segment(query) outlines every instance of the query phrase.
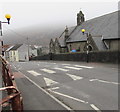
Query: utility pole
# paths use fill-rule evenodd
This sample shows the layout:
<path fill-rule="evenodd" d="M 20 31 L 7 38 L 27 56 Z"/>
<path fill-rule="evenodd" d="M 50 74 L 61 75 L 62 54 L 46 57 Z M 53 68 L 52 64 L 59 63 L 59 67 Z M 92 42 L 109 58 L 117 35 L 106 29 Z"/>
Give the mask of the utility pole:
<path fill-rule="evenodd" d="M 29 55 L 30 57 L 29 50 L 29 38 L 27 36 L 27 40 L 28 50 L 28 61 L 29 59 Z"/>
<path fill-rule="evenodd" d="M 4 56 L 4 51 L 3 44 L 4 46 L 3 42 L 3 39 L 1 39 L 1 55 Z M 0 33 L 2 37 L 2 22 L 0 20 Z"/>

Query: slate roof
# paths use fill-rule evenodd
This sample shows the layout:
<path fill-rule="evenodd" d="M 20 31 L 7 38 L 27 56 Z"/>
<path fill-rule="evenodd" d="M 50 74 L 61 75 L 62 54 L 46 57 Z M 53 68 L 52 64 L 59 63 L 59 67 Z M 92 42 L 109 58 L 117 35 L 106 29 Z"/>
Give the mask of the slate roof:
<path fill-rule="evenodd" d="M 103 37 L 102 40 L 109 40 L 110 39 L 111 40 L 120 39 L 120 37 Z"/>
<path fill-rule="evenodd" d="M 24 44 L 17 44 L 10 49 L 11 50 L 17 50 L 19 47 L 23 45 Z"/>
<path fill-rule="evenodd" d="M 106 46 L 105 45 L 102 40 L 102 37 L 92 37 L 96 45 L 99 50 L 107 50 Z"/>
<path fill-rule="evenodd" d="M 14 46 L 10 46 L 6 51 L 10 51 Z"/>
<path fill-rule="evenodd" d="M 67 41 L 68 42 L 73 42 L 86 41 L 86 39 L 87 39 L 85 35 L 82 34 L 81 29 L 84 29 L 82 28 L 86 29 L 86 32 L 90 32 L 92 36 L 97 35 L 102 35 L 104 37 L 108 37 L 119 38 L 118 35 L 118 11 L 105 15 L 89 20 L 82 23 L 81 25 L 77 26 L 77 27 L 74 31 L 69 37 Z"/>
<path fill-rule="evenodd" d="M 63 32 L 58 39 L 59 42 L 61 47 L 65 47 L 66 45 L 65 41 L 64 40 L 65 32 Z M 69 27 L 68 29 L 69 31 L 68 30 L 69 34 L 70 35 L 75 28 L 77 26 L 72 26 L 74 27 Z"/>

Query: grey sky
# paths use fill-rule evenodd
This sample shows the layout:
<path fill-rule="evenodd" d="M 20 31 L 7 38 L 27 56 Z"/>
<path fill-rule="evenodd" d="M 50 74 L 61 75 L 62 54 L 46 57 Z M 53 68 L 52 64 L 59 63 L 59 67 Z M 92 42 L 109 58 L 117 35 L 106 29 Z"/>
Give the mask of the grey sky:
<path fill-rule="evenodd" d="M 21 0 L 17 2 L 14 2 L 17 0 L 11 0 L 11 2 L 8 1 L 10 0 L 3 0 L 1 6 L 0 4 L 0 9 L 2 12 L 1 14 L 0 12 L 0 17 L 2 21 L 6 21 L 5 17 L 3 16 L 7 13 L 11 14 L 12 18 L 11 19 L 11 23 L 8 27 L 8 25 L 4 25 L 4 26 L 15 30 L 16 29 L 24 28 L 25 27 L 29 27 L 33 25 L 38 25 L 42 27 L 45 26 L 49 26 L 51 27 L 57 25 L 62 25 L 75 26 L 76 24 L 76 15 L 79 11 L 81 7 L 81 9 L 85 15 L 86 20 L 90 19 L 118 10 L 118 5 L 117 0 L 111 1 L 106 0 L 106 2 L 102 1 L 98 2 L 91 0 L 84 0 L 84 2 L 80 0 L 76 0 L 62 1 L 54 2 L 56 1 L 52 0 L 52 2 L 48 2 L 47 0 L 43 1 L 33 0 L 27 0 L 25 1 Z M 5 28 L 4 30 L 6 30 Z"/>

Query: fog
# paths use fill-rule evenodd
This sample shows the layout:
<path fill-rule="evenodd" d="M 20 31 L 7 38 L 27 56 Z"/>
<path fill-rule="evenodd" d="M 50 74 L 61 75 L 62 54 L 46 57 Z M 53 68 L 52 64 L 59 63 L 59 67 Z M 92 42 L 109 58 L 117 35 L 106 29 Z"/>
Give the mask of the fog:
<path fill-rule="evenodd" d="M 6 21 L 6 19 L 4 17 L 5 14 L 8 13 L 12 16 L 11 17 L 10 25 L 6 24 L 4 24 L 2 25 L 3 29 L 2 28 L 4 36 L 2 37 L 7 44 L 17 43 L 21 42 L 26 39 L 24 38 L 30 37 L 31 39 L 35 38 L 34 39 L 39 37 L 40 38 L 42 37 L 41 34 L 48 35 L 47 38 L 51 38 L 60 34 L 61 31 L 64 30 L 65 26 L 67 25 L 68 27 L 75 26 L 77 22 L 76 19 L 77 16 L 76 16 L 79 11 L 82 10 L 85 16 L 85 19 L 88 20 L 93 18 L 98 17 L 105 14 L 113 12 L 117 10 L 118 10 L 118 3 L 116 2 L 102 2 L 104 1 L 96 2 L 89 2 L 91 1 L 85 2 L 78 2 L 80 1 L 72 2 L 67 1 L 65 2 L 48 2 L 39 2 L 35 0 L 37 2 L 35 2 L 32 0 L 32 2 L 27 1 L 25 2 L 21 0 L 21 2 L 14 2 L 16 1 L 10 2 L 5 0 L 1 2 L 0 9 L 2 12 L 0 15 L 1 21 Z M 54 35 L 49 36 L 49 33 L 54 33 Z M 21 41 L 18 40 L 21 38 Z M 56 30 L 56 34 L 55 32 Z"/>

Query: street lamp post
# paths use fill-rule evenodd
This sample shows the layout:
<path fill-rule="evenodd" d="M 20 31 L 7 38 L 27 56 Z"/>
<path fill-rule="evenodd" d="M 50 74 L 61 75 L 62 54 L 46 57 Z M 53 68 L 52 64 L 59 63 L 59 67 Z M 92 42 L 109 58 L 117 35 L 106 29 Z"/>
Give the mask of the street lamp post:
<path fill-rule="evenodd" d="M 86 33 L 85 31 L 85 29 L 80 30 L 82 31 L 83 35 L 85 35 L 86 34 L 87 38 L 87 59 L 86 60 L 88 64 L 89 61 L 89 39 L 90 33 Z"/>
<path fill-rule="evenodd" d="M 4 22 L 0 21 L 0 31 L 2 37 L 2 23 L 6 23 L 10 24 L 10 20 L 11 16 L 8 14 L 6 14 L 5 17 L 7 20 L 7 22 Z M 4 47 L 3 44 L 4 46 L 3 40 L 1 40 L 2 52 L 2 56 L 4 56 Z"/>

